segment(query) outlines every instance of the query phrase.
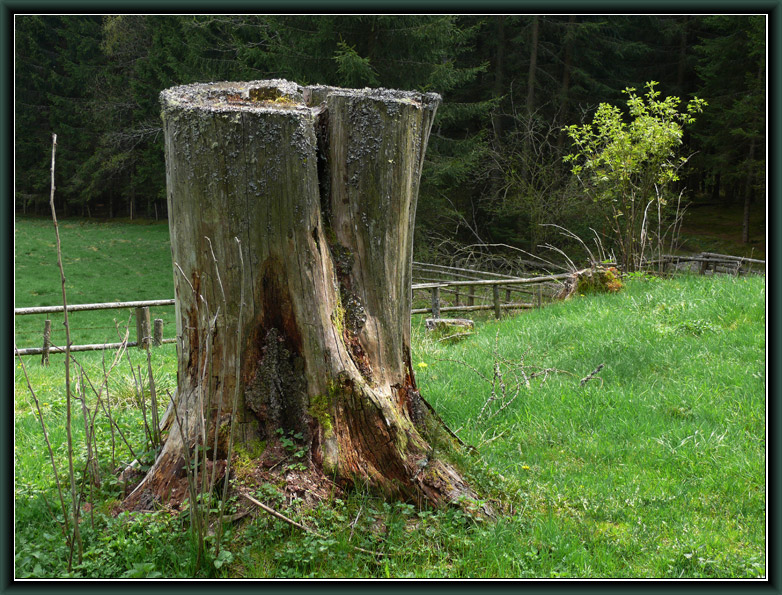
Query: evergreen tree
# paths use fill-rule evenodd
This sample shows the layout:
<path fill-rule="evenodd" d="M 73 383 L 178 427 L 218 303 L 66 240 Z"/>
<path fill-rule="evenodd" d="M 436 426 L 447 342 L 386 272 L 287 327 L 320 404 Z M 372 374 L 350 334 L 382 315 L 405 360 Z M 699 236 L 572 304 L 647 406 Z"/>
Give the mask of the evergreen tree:
<path fill-rule="evenodd" d="M 17 48 L 16 81 L 17 186 L 19 193 L 37 195 L 41 201 L 41 190 L 49 186 L 48 163 L 51 152 L 51 133 L 57 133 L 59 146 L 56 175 L 57 199 L 65 215 L 69 204 L 85 206 L 79 191 L 85 183 L 81 175 L 81 164 L 90 156 L 96 140 L 95 130 L 85 117 L 95 75 L 99 70 L 102 57 L 99 46 L 100 34 L 100 20 L 94 17 L 21 16 L 16 18 Z"/>
<path fill-rule="evenodd" d="M 36 211 L 48 197 L 46 192 L 49 179 L 47 172 L 50 162 L 50 156 L 45 147 L 51 142 L 49 123 L 50 106 L 46 98 L 46 92 L 53 53 L 52 42 L 44 18 L 39 16 L 18 16 L 15 20 L 15 158 L 17 205 L 25 212 Z"/>
<path fill-rule="evenodd" d="M 706 29 L 696 49 L 698 57 L 697 72 L 700 78 L 699 94 L 710 102 L 707 114 L 695 129 L 700 152 L 698 162 L 712 179 L 713 197 L 728 202 L 744 202 L 747 208 L 754 195 L 764 192 L 765 170 L 765 77 L 766 73 L 765 52 L 765 16 L 713 16 L 705 19 Z"/>

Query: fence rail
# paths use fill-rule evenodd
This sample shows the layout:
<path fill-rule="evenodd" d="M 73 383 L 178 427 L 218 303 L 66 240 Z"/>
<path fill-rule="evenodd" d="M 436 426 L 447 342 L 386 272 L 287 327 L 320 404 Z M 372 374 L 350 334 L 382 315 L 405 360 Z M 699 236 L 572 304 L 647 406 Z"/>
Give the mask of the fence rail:
<path fill-rule="evenodd" d="M 134 308 L 157 306 L 175 305 L 175 299 L 168 299 L 166 300 L 157 300 L 116 302 L 85 304 L 74 304 L 67 307 L 68 312 L 98 310 Z M 64 312 L 64 306 L 45 306 L 43 307 L 15 308 L 14 315 L 26 315 Z"/>

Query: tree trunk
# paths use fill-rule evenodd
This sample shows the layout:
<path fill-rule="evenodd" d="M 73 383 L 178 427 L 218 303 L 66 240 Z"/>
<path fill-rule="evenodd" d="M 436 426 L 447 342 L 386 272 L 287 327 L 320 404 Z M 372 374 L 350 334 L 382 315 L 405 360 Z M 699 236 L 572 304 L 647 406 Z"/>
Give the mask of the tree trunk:
<path fill-rule="evenodd" d="M 681 30 L 679 50 L 677 70 L 677 82 L 676 86 L 678 94 L 681 96 L 685 96 L 685 75 L 687 71 L 687 64 L 688 34 L 689 16 L 686 15 L 681 18 Z"/>
<path fill-rule="evenodd" d="M 497 16 L 493 20 L 496 25 L 496 45 L 494 71 L 494 86 L 493 97 L 499 99 L 506 93 L 504 75 L 505 66 L 504 51 L 506 45 L 504 24 L 505 16 Z M 502 114 L 503 108 L 500 104 L 492 115 L 492 120 L 494 132 L 495 144 L 498 151 L 500 150 L 504 132 L 503 127 Z"/>
<path fill-rule="evenodd" d="M 718 170 L 714 176 L 711 192 L 712 201 L 720 202 L 721 198 L 721 174 Z"/>
<path fill-rule="evenodd" d="M 533 16 L 532 21 L 530 59 L 527 83 L 527 93 L 525 107 L 525 125 L 527 129 L 524 132 L 524 139 L 522 147 L 524 158 L 522 159 L 521 178 L 524 182 L 530 181 L 530 158 L 528 157 L 531 153 L 533 124 L 533 116 L 535 100 L 535 85 L 537 69 L 537 60 L 539 33 L 539 16 Z"/>
<path fill-rule="evenodd" d="M 534 110 L 535 90 L 537 66 L 538 43 L 539 37 L 539 16 L 534 16 L 532 20 L 531 46 L 530 51 L 530 60 L 528 72 L 527 89 L 526 108 L 528 116 L 532 114 Z"/>
<path fill-rule="evenodd" d="M 163 449 L 142 484 L 127 498 L 126 507 L 138 507 L 150 498 L 166 500 L 185 491 L 181 480 L 187 452 L 202 444 L 225 460 L 232 431 L 239 446 L 256 453 L 259 468 L 269 469 L 284 459 L 283 434 L 305 451 L 308 471 L 344 486 L 367 484 L 391 496 L 442 503 L 476 496 L 450 465 L 434 456 L 436 419 L 417 391 L 410 356 L 413 225 L 422 163 L 439 95 L 385 90 L 351 90 L 320 86 L 304 87 L 277 80 L 175 87 L 162 93 L 171 242 L 175 273 L 178 349 L 178 389 L 162 424 L 170 429 Z M 236 393 L 239 405 L 232 419 L 231 404 Z"/>
<path fill-rule="evenodd" d="M 753 191 L 753 173 L 755 146 L 756 142 L 752 137 L 750 145 L 747 171 L 744 192 L 743 216 L 742 221 L 742 243 L 746 244 L 749 243 L 749 232 L 750 210 L 751 202 Z"/>
<path fill-rule="evenodd" d="M 576 21 L 576 15 L 569 15 L 566 27 L 563 66 L 563 70 L 560 89 L 560 100 L 558 116 L 559 121 L 566 124 L 569 120 L 568 115 L 569 91 L 572 66 L 573 42 L 575 34 L 573 31 Z M 560 154 L 564 145 L 566 134 L 563 126 L 560 131 L 558 136 L 557 143 L 558 154 Z"/>

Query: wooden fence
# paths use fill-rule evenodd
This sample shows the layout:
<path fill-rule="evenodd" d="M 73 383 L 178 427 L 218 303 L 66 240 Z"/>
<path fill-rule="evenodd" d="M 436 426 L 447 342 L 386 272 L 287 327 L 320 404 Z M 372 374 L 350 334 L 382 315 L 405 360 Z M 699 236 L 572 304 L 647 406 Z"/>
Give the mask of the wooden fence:
<path fill-rule="evenodd" d="M 680 270 L 682 266 L 696 264 L 700 274 L 715 274 L 720 273 L 738 275 L 765 272 L 765 260 L 742 257 L 706 252 L 689 256 L 671 255 L 664 255 L 660 258 L 643 262 L 643 268 L 654 268 L 662 266 L 665 271 Z"/>
<path fill-rule="evenodd" d="M 413 314 L 431 313 L 433 318 L 439 318 L 442 312 L 465 312 L 485 310 L 493 310 L 496 318 L 500 317 L 503 309 L 541 308 L 545 302 L 554 299 L 561 289 L 562 281 L 584 271 L 524 278 L 476 270 L 414 262 L 413 267 L 414 280 L 422 281 L 412 285 L 414 300 Z M 643 268 L 650 271 L 659 268 L 669 272 L 674 272 L 695 263 L 700 274 L 713 274 L 722 273 L 735 275 L 765 272 L 765 261 L 761 260 L 706 252 L 690 256 L 665 255 L 659 259 L 643 262 Z M 416 292 L 430 291 L 430 303 L 421 308 L 421 299 L 415 300 Z M 483 295 L 484 303 L 476 304 L 476 289 L 491 289 L 491 295 Z M 512 294 L 532 296 L 525 301 L 511 301 Z M 451 305 L 444 305 L 446 293 L 451 297 Z"/>
<path fill-rule="evenodd" d="M 70 352 L 77 352 L 116 349 L 124 345 L 128 347 L 148 348 L 176 342 L 176 338 L 163 338 L 163 319 L 150 320 L 150 306 L 175 305 L 175 299 L 157 300 L 68 305 L 68 312 L 135 308 L 136 332 L 136 340 L 123 343 L 108 343 L 77 345 L 71 345 Z M 43 340 L 42 347 L 15 349 L 15 355 L 42 355 L 42 363 L 46 364 L 50 353 L 65 353 L 65 348 L 51 344 L 50 338 L 51 330 L 51 322 L 48 318 L 44 323 Z M 18 308 L 14 310 L 14 316 L 55 313 L 64 312 L 65 308 L 61 306 Z"/>
<path fill-rule="evenodd" d="M 499 318 L 504 309 L 519 309 L 540 308 L 556 294 L 562 281 L 572 278 L 575 273 L 569 273 L 523 278 L 473 271 L 477 275 L 494 275 L 502 278 L 488 279 L 464 279 L 432 281 L 412 284 L 414 303 L 416 292 L 430 291 L 430 304 L 424 308 L 412 308 L 412 314 L 431 313 L 433 318 L 439 318 L 442 312 L 468 312 L 486 310 L 493 310 L 495 317 Z M 451 305 L 443 305 L 443 294 L 451 294 Z M 513 294 L 524 296 L 528 301 L 512 301 Z M 484 303 L 475 304 L 476 299 L 483 299 Z M 490 295 L 486 295 L 488 290 L 492 291 Z"/>

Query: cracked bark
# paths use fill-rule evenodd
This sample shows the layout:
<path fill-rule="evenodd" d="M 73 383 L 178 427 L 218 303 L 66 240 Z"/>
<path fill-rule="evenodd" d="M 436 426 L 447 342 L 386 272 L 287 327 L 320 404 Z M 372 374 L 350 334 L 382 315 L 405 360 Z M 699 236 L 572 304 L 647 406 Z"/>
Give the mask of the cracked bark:
<path fill-rule="evenodd" d="M 367 484 L 390 496 L 441 503 L 475 498 L 474 492 L 445 460 L 430 459 L 433 416 L 422 415 L 410 359 L 411 276 L 413 227 L 421 169 L 434 114 L 440 100 L 439 95 L 376 89 L 353 90 L 319 86 L 301 87 L 284 80 L 180 86 L 162 92 L 169 214 L 177 300 L 178 388 L 166 419 L 168 438 L 151 471 L 125 502 L 131 508 L 144 496 L 164 500 L 171 497 L 183 475 L 184 439 L 190 449 L 206 442 L 211 453 L 217 439 L 218 458 L 226 454 L 220 440 L 233 422 L 238 442 L 272 445 L 279 432 L 298 433 L 309 454 L 310 468 L 344 485 Z M 227 415 L 235 388 L 240 398 L 236 420 Z M 240 239 L 246 271 L 242 275 L 236 239 Z M 241 321 L 239 304 L 242 288 L 246 298 Z"/>

